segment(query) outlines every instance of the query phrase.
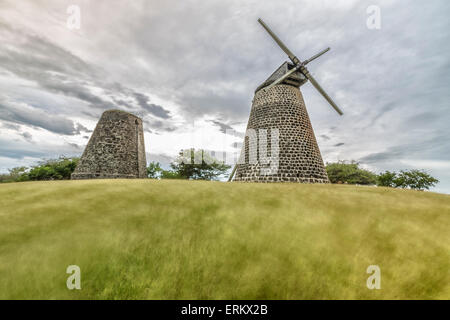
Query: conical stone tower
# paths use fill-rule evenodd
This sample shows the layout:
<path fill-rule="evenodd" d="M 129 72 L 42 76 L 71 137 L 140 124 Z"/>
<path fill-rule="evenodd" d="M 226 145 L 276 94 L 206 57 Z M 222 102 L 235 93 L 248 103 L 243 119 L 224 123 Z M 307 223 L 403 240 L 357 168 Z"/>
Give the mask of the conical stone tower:
<path fill-rule="evenodd" d="M 286 62 L 261 85 L 256 90 L 247 127 L 246 135 L 233 181 L 256 182 L 290 182 L 313 183 L 330 183 L 328 178 L 308 114 L 299 87 L 307 81 L 304 75 L 299 72 L 295 72 L 281 83 L 270 88 L 266 87 L 288 72 L 294 66 Z M 277 135 L 278 139 L 274 139 L 273 134 Z"/>
<path fill-rule="evenodd" d="M 142 120 L 136 116 L 126 112 L 118 110 L 110 110 L 103 113 L 89 141 L 77 166 L 71 177 L 73 179 L 118 178 L 146 178 L 146 161 Z"/>

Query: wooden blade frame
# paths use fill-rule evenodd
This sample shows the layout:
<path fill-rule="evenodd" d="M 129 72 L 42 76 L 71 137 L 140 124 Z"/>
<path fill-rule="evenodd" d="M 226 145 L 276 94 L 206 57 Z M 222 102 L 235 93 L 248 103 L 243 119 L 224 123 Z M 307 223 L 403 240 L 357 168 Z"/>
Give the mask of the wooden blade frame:
<path fill-rule="evenodd" d="M 279 79 L 274 82 L 266 88 L 270 88 L 275 85 L 280 83 L 290 75 L 298 70 L 305 75 L 312 84 L 319 92 L 330 104 L 338 113 L 339 115 L 343 115 L 343 112 L 341 110 L 325 91 L 311 75 L 306 68 L 305 65 L 316 59 L 331 49 L 329 47 L 310 58 L 302 62 L 295 56 L 272 30 L 265 24 L 263 20 L 259 18 L 258 21 L 280 47 L 289 57 L 296 67 L 288 72 Z"/>

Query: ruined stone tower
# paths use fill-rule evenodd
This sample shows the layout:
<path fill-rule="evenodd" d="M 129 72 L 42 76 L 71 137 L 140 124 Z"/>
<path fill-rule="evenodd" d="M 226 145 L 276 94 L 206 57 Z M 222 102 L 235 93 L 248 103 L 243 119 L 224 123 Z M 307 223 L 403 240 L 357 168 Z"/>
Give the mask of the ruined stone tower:
<path fill-rule="evenodd" d="M 282 82 L 271 87 L 266 87 L 288 72 L 294 66 L 286 62 L 275 71 L 265 82 L 256 89 L 247 127 L 247 131 L 241 153 L 241 157 L 237 165 L 234 181 L 257 182 L 292 182 L 315 183 L 328 183 L 329 181 L 304 102 L 299 87 L 307 81 L 304 75 L 296 71 Z M 274 133 L 278 135 L 277 147 L 273 146 L 274 141 L 272 137 Z M 267 152 L 261 152 L 262 145 L 266 145 Z M 274 153 L 278 153 L 277 161 L 273 161 Z M 255 134 L 247 134 L 251 131 Z M 263 137 L 267 131 L 267 137 Z"/>
<path fill-rule="evenodd" d="M 146 178 L 146 162 L 144 140 L 142 120 L 136 116 L 126 112 L 118 110 L 108 110 L 103 113 L 89 141 L 77 166 L 71 177 L 73 179 L 117 178 Z"/>

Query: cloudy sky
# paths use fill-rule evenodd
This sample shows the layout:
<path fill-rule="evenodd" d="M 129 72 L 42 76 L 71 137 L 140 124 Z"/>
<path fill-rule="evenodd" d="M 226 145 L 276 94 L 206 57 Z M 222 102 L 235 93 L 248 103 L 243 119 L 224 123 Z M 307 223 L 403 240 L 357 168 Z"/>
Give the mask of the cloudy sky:
<path fill-rule="evenodd" d="M 234 142 L 240 142 L 239 134 L 229 137 L 223 131 L 231 128 L 244 133 L 255 88 L 271 74 L 287 58 L 256 21 L 261 16 L 300 58 L 304 59 L 329 46 L 332 50 L 309 65 L 310 71 L 345 112 L 341 118 L 308 83 L 301 87 L 324 161 L 357 160 L 365 167 L 374 170 L 425 169 L 441 181 L 434 191 L 450 193 L 450 34 L 450 1 L 390 0 L 292 0 L 277 1 L 207 0 L 126 1 L 96 0 L 31 0 L 0 0 L 0 173 L 18 165 L 31 165 L 40 159 L 81 154 L 103 110 L 119 108 L 143 117 L 148 159 L 167 163 L 181 148 L 194 147 L 217 151 L 238 152 Z M 381 11 L 381 29 L 369 29 L 367 7 L 377 5 Z M 67 10 L 70 5 L 80 6 L 80 29 L 69 29 L 67 22 L 71 15 Z"/>

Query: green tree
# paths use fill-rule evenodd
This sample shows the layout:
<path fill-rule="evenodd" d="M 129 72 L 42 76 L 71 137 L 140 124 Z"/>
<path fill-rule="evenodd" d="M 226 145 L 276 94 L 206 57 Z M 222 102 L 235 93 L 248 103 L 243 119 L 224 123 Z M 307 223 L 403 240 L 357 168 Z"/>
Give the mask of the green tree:
<path fill-rule="evenodd" d="M 23 166 L 21 167 L 16 167 L 8 170 L 9 172 L 9 180 L 12 181 L 25 181 L 29 180 L 28 177 L 28 173 L 27 175 L 28 168 Z"/>
<path fill-rule="evenodd" d="M 70 179 L 71 175 L 75 169 L 78 162 L 80 158 L 69 158 L 63 156 L 57 159 L 44 160 L 37 165 L 32 167 L 27 174 L 27 180 L 66 180 Z"/>
<path fill-rule="evenodd" d="M 409 171 L 405 170 L 400 171 L 399 173 L 387 171 L 378 175 L 377 180 L 377 185 L 382 186 L 398 188 L 407 188 L 417 190 L 428 190 L 439 182 L 438 180 L 422 170 L 418 170 L 414 169 Z"/>
<path fill-rule="evenodd" d="M 439 180 L 433 177 L 424 171 L 422 170 L 414 170 L 407 171 L 400 171 L 396 179 L 396 183 L 397 187 L 414 189 L 415 190 L 428 190 L 439 182 Z"/>
<path fill-rule="evenodd" d="M 148 178 L 156 179 L 161 177 L 163 169 L 161 167 L 159 162 L 150 162 L 147 168 L 147 174 Z"/>
<path fill-rule="evenodd" d="M 9 170 L 9 174 L 4 174 L 0 176 L 0 182 L 18 182 L 34 180 L 65 180 L 70 179 L 72 173 L 75 169 L 79 159 L 75 157 L 71 158 L 62 156 L 57 159 L 45 160 L 30 168 L 26 167 L 17 167 Z"/>
<path fill-rule="evenodd" d="M 345 161 L 340 161 L 336 163 L 327 163 L 326 167 L 327 173 L 331 183 L 345 183 L 350 184 L 371 185 L 375 185 L 377 180 L 376 179 L 376 174 L 364 169 L 360 168 L 358 163 L 354 161 L 349 162 Z"/>
<path fill-rule="evenodd" d="M 11 182 L 24 181 L 28 180 L 28 178 L 27 174 L 28 168 L 23 166 L 21 167 L 16 167 L 8 170 L 9 172 L 10 173 L 0 175 L 0 183 L 3 182 Z"/>
<path fill-rule="evenodd" d="M 384 171 L 386 172 L 380 173 L 377 177 L 377 184 L 378 186 L 393 187 L 397 187 L 397 180 L 396 182 L 397 177 L 397 173 L 396 172 Z"/>
<path fill-rule="evenodd" d="M 169 170 L 162 170 L 161 173 L 161 179 L 185 179 L 185 178 L 180 176 L 177 172 Z"/>
<path fill-rule="evenodd" d="M 171 173 L 163 171 L 162 178 L 172 178 L 196 180 L 217 180 L 220 176 L 225 174 L 230 168 L 230 166 L 223 163 L 213 157 L 207 152 L 203 150 L 188 149 L 181 151 L 175 161 L 171 163 Z"/>

